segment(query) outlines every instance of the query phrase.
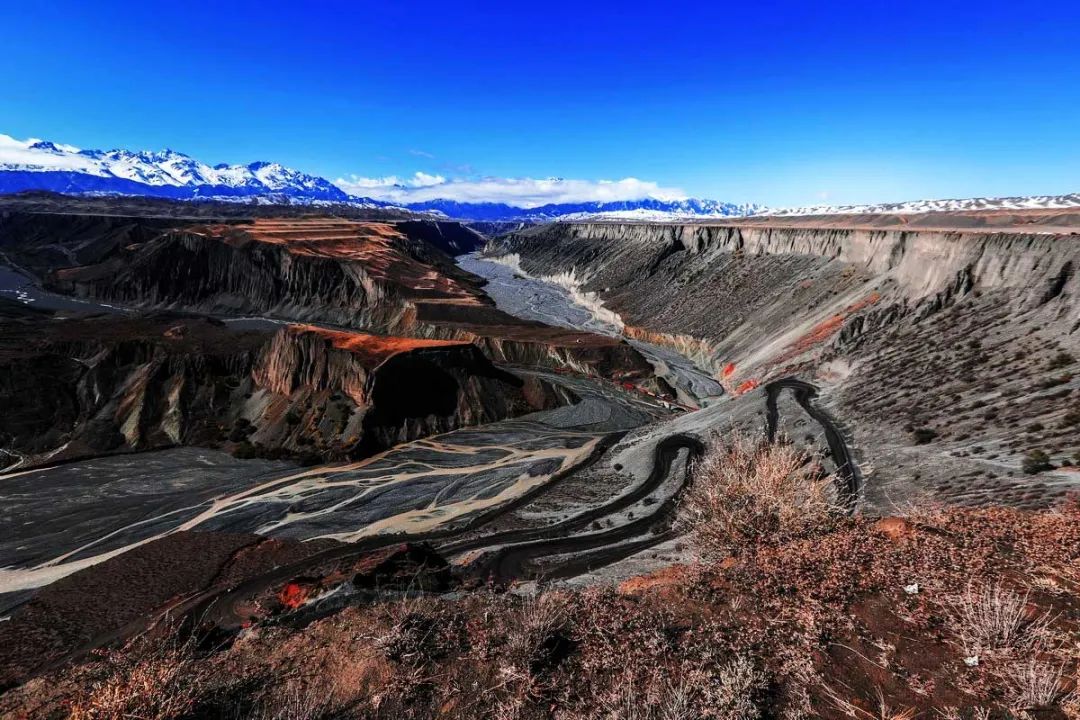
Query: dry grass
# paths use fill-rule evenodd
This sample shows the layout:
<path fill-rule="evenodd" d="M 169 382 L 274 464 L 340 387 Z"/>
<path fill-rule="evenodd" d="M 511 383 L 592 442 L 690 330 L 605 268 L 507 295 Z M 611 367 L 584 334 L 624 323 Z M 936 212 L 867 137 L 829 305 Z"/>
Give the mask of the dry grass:
<path fill-rule="evenodd" d="M 381 601 L 350 608 L 298 630 L 271 624 L 246 634 L 222 651 L 197 655 L 204 668 L 189 675 L 183 652 L 120 661 L 117 676 L 107 676 L 105 662 L 93 663 L 60 698 L 79 696 L 75 718 L 134 717 L 187 719 L 210 708 L 233 720 L 325 720 L 330 717 L 468 720 L 686 720 L 708 718 L 803 720 L 811 716 L 863 720 L 985 720 L 1012 717 L 1079 717 L 1073 682 L 1080 653 L 1077 603 L 1068 593 L 1024 588 L 1032 573 L 1061 578 L 1078 564 L 1080 523 L 1016 511 L 943 510 L 940 528 L 907 521 L 900 535 L 881 531 L 879 520 L 857 517 L 826 522 L 827 530 L 743 547 L 732 562 L 695 564 L 692 573 L 665 572 L 647 584 L 532 593 L 472 591 L 454 597 L 383 595 Z M 961 663 L 960 646 L 984 655 L 976 667 Z M 917 578 L 924 592 L 904 594 L 902 584 Z M 789 476 L 803 477 L 802 467 L 791 461 Z M 751 445 L 744 454 L 754 458 L 767 450 Z"/>
<path fill-rule="evenodd" d="M 721 716 L 735 720 L 756 720 L 760 715 L 760 710 L 755 701 L 756 697 L 763 689 L 766 683 L 766 678 L 746 656 L 740 656 L 722 666 L 708 692 L 709 706 L 717 708 Z"/>
<path fill-rule="evenodd" d="M 963 709 L 953 706 L 947 706 L 940 708 L 934 708 L 935 715 L 946 720 L 990 720 L 993 715 L 993 711 L 990 707 L 980 706 L 976 706 Z"/>
<path fill-rule="evenodd" d="M 760 443 L 743 434 L 734 434 L 726 438 L 715 436 L 694 469 L 694 479 L 683 498 L 680 520 L 681 527 L 690 532 L 705 555 L 721 554 L 739 545 L 764 540 L 778 540 L 799 535 L 824 524 L 835 512 L 831 479 L 813 476 L 807 469 L 810 457 L 792 445 Z"/>
<path fill-rule="evenodd" d="M 553 645 L 557 642 L 568 621 L 568 597 L 565 593 L 545 592 L 538 588 L 534 593 L 522 597 L 511 626 L 507 644 L 509 658 L 531 673 L 538 669 L 536 666 L 544 663 Z"/>
<path fill-rule="evenodd" d="M 286 689 L 284 693 L 270 701 L 265 701 L 260 708 L 248 716 L 247 720 L 321 720 L 335 716 L 340 709 L 335 701 L 333 692 L 317 686 L 304 686 L 293 682 Z"/>
<path fill-rule="evenodd" d="M 758 671 L 750 660 L 741 656 L 723 665 L 715 674 L 699 671 L 670 671 L 654 670 L 646 673 L 643 681 L 638 680 L 639 673 L 629 667 L 615 677 L 615 683 L 601 699 L 602 717 L 606 720 L 695 720 L 706 717 L 723 718 L 727 720 L 756 720 L 762 715 L 756 700 L 766 684 L 764 675 Z"/>
<path fill-rule="evenodd" d="M 493 651 L 497 659 L 499 683 L 495 691 L 500 697 L 495 714 L 496 718 L 522 718 L 532 709 L 544 694 L 547 677 L 557 666 L 569 648 L 567 633 L 569 622 L 569 598 L 565 593 L 547 592 L 538 587 L 533 593 L 524 596 L 505 598 L 501 601 L 489 601 L 488 611 L 500 616 L 496 622 L 502 627 L 501 640 Z"/>
<path fill-rule="evenodd" d="M 660 678 L 658 674 L 654 674 L 643 687 L 639 687 L 634 672 L 627 669 L 620 678 L 616 686 L 602 701 L 602 719 L 607 720 L 695 720 L 699 715 L 693 708 L 692 689 L 685 679 L 676 682 L 668 678 Z"/>
<path fill-rule="evenodd" d="M 889 705 L 882 691 L 878 688 L 874 712 L 866 710 L 847 699 L 834 689 L 824 684 L 822 689 L 826 698 L 837 711 L 850 718 L 872 720 L 914 720 L 918 715 L 916 708 L 894 708 Z M 939 714 L 947 720 L 959 720 L 960 716 L 955 708 L 949 708 Z"/>
<path fill-rule="evenodd" d="M 1039 613 L 1029 601 L 1029 593 L 1019 594 L 996 584 L 969 587 L 966 592 L 950 597 L 946 604 L 949 622 L 968 656 L 990 655 L 999 663 L 992 673 L 1004 691 L 1005 704 L 1014 711 L 1022 714 L 1028 711 L 1055 707 L 1066 708 L 1077 702 L 1076 694 L 1068 692 L 1065 657 L 1059 652 L 1067 645 L 1068 633 L 1053 629 L 1049 612 Z"/>
<path fill-rule="evenodd" d="M 1045 708 L 1060 703 L 1064 704 L 1068 703 L 1064 686 L 1064 667 L 1033 659 L 1009 664 L 1003 673 L 1005 682 L 1008 688 L 1008 703 L 1011 708 L 1022 711 Z"/>
<path fill-rule="evenodd" d="M 966 591 L 948 598 L 946 608 L 950 626 L 959 639 L 965 653 L 969 656 L 978 656 L 994 650 L 1009 651 L 1027 650 L 1032 651 L 1043 647 L 1047 641 L 1047 626 L 1050 618 L 1046 615 L 1031 618 L 1029 611 L 1028 594 L 1019 595 L 998 583 L 980 586 L 969 586 Z"/>
<path fill-rule="evenodd" d="M 172 641 L 142 642 L 110 653 L 106 656 L 105 677 L 93 683 L 87 694 L 75 701 L 71 709 L 70 720 L 112 720 L 122 718 L 136 718 L 140 720 L 164 720 L 181 716 L 190 711 L 206 690 L 205 678 L 195 657 L 191 644 Z"/>
<path fill-rule="evenodd" d="M 438 601 L 420 597 L 412 597 L 406 594 L 398 600 L 384 603 L 381 607 L 386 619 L 384 632 L 373 639 L 375 647 L 380 650 L 386 659 L 395 661 L 407 666 L 420 666 L 436 658 L 441 640 L 440 633 L 443 628 Z"/>

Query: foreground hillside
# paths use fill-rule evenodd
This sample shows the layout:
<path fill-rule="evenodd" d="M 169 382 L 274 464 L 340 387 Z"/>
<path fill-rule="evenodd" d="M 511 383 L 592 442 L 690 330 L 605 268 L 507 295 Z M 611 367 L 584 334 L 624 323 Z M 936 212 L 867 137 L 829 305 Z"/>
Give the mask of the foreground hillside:
<path fill-rule="evenodd" d="M 1043 512 L 996 509 L 968 510 L 923 507 L 901 518 L 837 518 L 811 525 L 793 521 L 809 509 L 757 494 L 747 515 L 759 537 L 710 542 L 713 530 L 731 527 L 718 515 L 708 515 L 708 526 L 691 522 L 688 539 L 704 558 L 612 585 L 581 589 L 542 587 L 506 594 L 495 588 L 462 591 L 461 576 L 428 548 L 403 546 L 368 555 L 349 571 L 353 588 L 368 588 L 367 601 L 340 610 L 326 590 L 341 582 L 340 576 L 285 579 L 247 610 L 251 620 L 224 634 L 208 618 L 193 628 L 162 623 L 144 637 L 84 663 L 31 681 L 0 698 L 0 709 L 9 716 L 95 718 L 665 718 L 950 718 L 1080 718 L 1075 678 L 1080 646 L 1080 513 L 1074 503 Z M 755 459 L 777 471 L 773 450 Z"/>

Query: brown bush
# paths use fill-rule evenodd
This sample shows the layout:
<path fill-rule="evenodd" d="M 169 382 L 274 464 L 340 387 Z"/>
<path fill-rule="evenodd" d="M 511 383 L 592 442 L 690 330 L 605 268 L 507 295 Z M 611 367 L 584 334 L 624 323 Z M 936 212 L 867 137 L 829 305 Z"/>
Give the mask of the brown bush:
<path fill-rule="evenodd" d="M 766 540 L 781 540 L 803 534 L 826 523 L 836 512 L 831 478 L 818 477 L 808 471 L 809 458 L 806 453 L 788 444 L 759 443 L 742 434 L 735 434 L 727 438 L 714 437 L 703 456 L 695 466 L 691 485 L 685 492 L 680 512 L 680 526 L 694 537 L 701 551 L 708 555 L 723 553 L 739 545 Z"/>
<path fill-rule="evenodd" d="M 170 640 L 131 644 L 106 656 L 104 677 L 91 685 L 88 692 L 73 703 L 70 716 L 71 720 L 111 720 L 123 718 L 138 718 L 142 720 L 166 720 L 182 716 L 190 711 L 207 690 L 205 674 L 196 660 L 190 644 Z"/>

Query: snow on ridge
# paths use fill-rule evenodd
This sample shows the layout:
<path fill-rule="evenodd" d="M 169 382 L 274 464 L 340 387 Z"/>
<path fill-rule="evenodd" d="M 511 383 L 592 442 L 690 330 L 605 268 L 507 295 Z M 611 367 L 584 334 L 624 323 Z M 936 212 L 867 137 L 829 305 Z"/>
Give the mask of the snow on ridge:
<path fill-rule="evenodd" d="M 1080 208 L 1080 193 L 1051 196 L 925 200 L 907 202 L 838 206 L 824 205 L 790 208 L 772 208 L 751 204 L 739 205 L 703 199 L 681 198 L 653 193 L 631 200 L 604 199 L 571 202 L 565 195 L 539 194 L 536 198 L 554 197 L 550 203 L 522 207 L 505 195 L 479 195 L 465 200 L 442 196 L 415 203 L 357 196 L 323 178 L 301 172 L 274 162 L 211 166 L 177 151 L 88 150 L 34 138 L 20 140 L 0 133 L 0 193 L 41 190 L 73 194 L 150 196 L 186 200 L 223 200 L 235 202 L 347 204 L 359 207 L 397 208 L 451 218 L 499 221 L 628 221 L 669 223 L 755 215 L 792 216 L 859 214 L 907 214 L 961 211 L 1056 209 Z M 423 176 L 421 185 L 433 192 L 429 176 Z M 578 183 L 554 178 L 543 183 Z M 633 181 L 647 191 L 654 184 Z M 487 183 L 499 186 L 496 178 Z"/>
<path fill-rule="evenodd" d="M 55 173 L 74 173 L 79 177 L 77 191 L 129 194 L 142 194 L 181 198 L 216 196 L 250 196 L 280 193 L 295 199 L 342 201 L 363 200 L 350 196 L 324 179 L 287 168 L 277 163 L 258 162 L 247 165 L 208 165 L 179 152 L 171 150 L 134 152 L 126 150 L 81 150 L 75 147 L 35 139 L 23 140 L 0 134 L 0 176 L 18 174 L 11 182 L 19 182 L 24 189 L 51 189 L 55 185 L 64 186 L 61 180 L 47 180 L 44 176 Z M 41 180 L 34 181 L 34 174 L 40 174 Z M 0 181 L 0 191 L 7 189 Z"/>
<path fill-rule="evenodd" d="M 584 221 L 626 221 L 649 222 L 674 222 L 704 219 L 715 219 L 719 217 L 728 217 L 754 214 L 751 209 L 745 212 L 713 213 L 692 213 L 676 211 L 669 211 L 644 208 L 633 208 L 635 209 L 594 212 L 578 212 L 558 216 L 554 219 L 561 222 Z"/>
<path fill-rule="evenodd" d="M 1040 209 L 1067 209 L 1080 207 L 1080 192 L 1066 195 L 1019 196 L 1015 197 L 924 200 L 890 203 L 840 206 L 821 205 L 791 208 L 765 209 L 756 214 L 775 216 L 792 216 L 846 214 L 910 214 L 957 211 L 1021 210 Z"/>
<path fill-rule="evenodd" d="M 672 223 L 713 219 L 726 216 L 800 216 L 878 214 L 914 214 L 944 212 L 969 212 L 1003 210 L 1067 209 L 1080 208 L 1080 192 L 1066 195 L 1021 196 L 1017 197 L 926 200 L 892 203 L 839 206 L 821 205 L 787 208 L 773 208 L 757 205 L 732 206 L 717 212 L 696 212 L 683 208 L 662 209 L 658 208 L 640 208 L 598 212 L 576 212 L 552 218 L 559 221 L 627 221 Z"/>

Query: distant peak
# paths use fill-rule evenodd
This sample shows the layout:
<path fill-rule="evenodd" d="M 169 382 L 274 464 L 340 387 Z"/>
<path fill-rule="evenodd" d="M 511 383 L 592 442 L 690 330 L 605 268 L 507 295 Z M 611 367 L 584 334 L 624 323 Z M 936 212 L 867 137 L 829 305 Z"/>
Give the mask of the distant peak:
<path fill-rule="evenodd" d="M 54 152 L 61 152 L 60 148 L 57 145 L 50 141 L 37 141 L 30 145 L 28 149 L 40 150 Z"/>

